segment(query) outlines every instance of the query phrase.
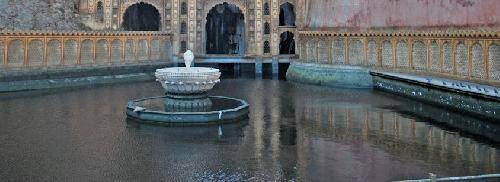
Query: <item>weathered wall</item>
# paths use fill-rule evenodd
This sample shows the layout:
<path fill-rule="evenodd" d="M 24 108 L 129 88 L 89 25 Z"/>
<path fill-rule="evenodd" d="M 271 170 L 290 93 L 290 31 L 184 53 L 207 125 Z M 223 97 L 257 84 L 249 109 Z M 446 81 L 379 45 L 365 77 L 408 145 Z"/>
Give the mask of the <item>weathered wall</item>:
<path fill-rule="evenodd" d="M 81 30 L 85 29 L 78 16 L 77 11 L 78 0 L 0 0 L 0 31 L 5 30 L 13 31 L 14 30 Z"/>
<path fill-rule="evenodd" d="M 298 3 L 303 5 L 302 27 L 313 29 L 348 28 L 352 30 L 360 30 L 384 28 L 407 28 L 412 29 L 454 27 L 460 28 L 481 27 L 500 27 L 500 1 L 496 0 L 302 0 Z"/>

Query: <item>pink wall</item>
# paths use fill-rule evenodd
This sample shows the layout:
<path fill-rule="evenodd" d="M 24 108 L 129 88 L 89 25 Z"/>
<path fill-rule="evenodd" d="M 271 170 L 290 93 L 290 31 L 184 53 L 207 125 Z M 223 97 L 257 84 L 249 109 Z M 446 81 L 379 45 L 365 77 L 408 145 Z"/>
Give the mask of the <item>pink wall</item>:
<path fill-rule="evenodd" d="M 436 28 L 451 27 L 466 28 L 488 27 L 499 30 L 500 24 L 500 0 L 299 0 L 299 6 L 303 4 L 303 15 L 302 20 L 304 28 L 318 29 L 341 28 L 348 28 L 358 30 L 384 28 L 406 28 L 413 29 Z"/>

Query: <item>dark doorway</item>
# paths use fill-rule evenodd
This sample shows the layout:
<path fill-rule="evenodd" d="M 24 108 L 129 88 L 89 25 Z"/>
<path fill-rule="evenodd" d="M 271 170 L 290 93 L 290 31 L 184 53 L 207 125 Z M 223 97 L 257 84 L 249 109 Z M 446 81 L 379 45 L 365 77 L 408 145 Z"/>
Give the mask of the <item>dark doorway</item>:
<path fill-rule="evenodd" d="M 160 31 L 160 15 L 158 10 L 152 5 L 145 3 L 141 2 L 128 7 L 124 15 L 123 20 L 122 26 L 124 30 L 129 31 Z"/>
<path fill-rule="evenodd" d="M 296 17 L 295 15 L 294 6 L 290 3 L 287 2 L 287 3 L 282 4 L 280 7 L 280 13 L 279 22 L 279 26 L 295 26 L 295 21 Z"/>
<path fill-rule="evenodd" d="M 211 9 L 207 16 L 206 31 L 206 50 L 207 54 L 232 54 L 245 55 L 245 27 L 244 16 L 241 10 L 236 5 L 225 3 L 218 5 Z"/>
<path fill-rule="evenodd" d="M 280 37 L 281 37 L 280 46 L 280 54 L 295 54 L 295 45 L 294 34 L 290 32 L 286 31 L 288 32 L 283 32 Z"/>

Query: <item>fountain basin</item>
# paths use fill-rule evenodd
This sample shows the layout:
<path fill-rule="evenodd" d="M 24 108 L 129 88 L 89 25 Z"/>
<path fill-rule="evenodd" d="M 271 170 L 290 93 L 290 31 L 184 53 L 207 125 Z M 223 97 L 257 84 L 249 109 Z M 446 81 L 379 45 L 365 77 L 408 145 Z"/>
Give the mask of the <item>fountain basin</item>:
<path fill-rule="evenodd" d="M 226 123 L 237 122 L 248 117 L 249 109 L 249 104 L 244 100 L 220 96 L 213 96 L 207 97 L 211 100 L 212 105 L 204 111 L 198 112 L 194 112 L 189 110 L 183 111 L 170 111 L 167 104 L 164 103 L 169 101 L 169 96 L 162 96 L 160 97 L 154 97 L 135 100 L 128 103 L 126 112 L 129 118 L 133 119 L 141 123 L 168 125 L 176 125 L 174 124 L 189 125 L 219 124 Z"/>
<path fill-rule="evenodd" d="M 207 92 L 213 88 L 216 84 L 220 82 L 220 78 L 221 74 L 219 70 L 214 68 L 194 67 L 187 68 L 185 67 L 176 67 L 172 68 L 157 69 L 155 75 L 158 81 L 159 81 L 167 94 L 180 95 L 201 94 Z"/>

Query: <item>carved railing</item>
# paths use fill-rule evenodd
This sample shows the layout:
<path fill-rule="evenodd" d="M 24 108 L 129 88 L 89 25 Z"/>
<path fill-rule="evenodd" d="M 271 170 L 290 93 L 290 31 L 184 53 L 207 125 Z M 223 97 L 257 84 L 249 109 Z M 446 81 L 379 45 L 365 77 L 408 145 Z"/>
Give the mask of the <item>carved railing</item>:
<path fill-rule="evenodd" d="M 60 69 L 74 67 L 88 67 L 107 66 L 131 64 L 141 64 L 162 61 L 168 61 L 167 49 L 170 43 L 170 34 L 159 32 L 0 32 L 0 70 L 7 71 L 12 71 L 38 69 Z"/>
<path fill-rule="evenodd" d="M 325 31 L 299 31 L 300 39 L 299 50 L 301 61 L 305 62 L 323 64 L 364 66 L 374 69 L 410 72 L 422 72 L 466 80 L 485 81 L 496 84 L 500 83 L 500 32 L 463 31 L 449 32 L 383 32 L 345 33 Z"/>

